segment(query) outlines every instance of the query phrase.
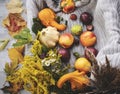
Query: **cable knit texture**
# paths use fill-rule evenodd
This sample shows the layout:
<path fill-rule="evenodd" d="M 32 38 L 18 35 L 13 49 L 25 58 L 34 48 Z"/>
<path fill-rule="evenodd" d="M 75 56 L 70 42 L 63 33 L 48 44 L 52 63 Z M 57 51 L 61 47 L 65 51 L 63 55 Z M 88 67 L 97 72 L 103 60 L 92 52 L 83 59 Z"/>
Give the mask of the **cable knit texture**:
<path fill-rule="evenodd" d="M 105 57 L 106 56 L 108 56 L 108 58 L 113 66 L 119 66 L 120 68 L 120 16 L 120 4 L 119 0 L 91 0 L 89 4 L 85 6 L 84 5 L 75 10 L 73 13 L 77 14 L 78 18 L 82 12 L 87 11 L 91 13 L 94 17 L 93 26 L 94 24 L 95 28 L 94 33 L 96 34 L 97 38 L 97 43 L 95 46 L 99 51 L 97 58 L 101 63 L 104 63 Z M 47 5 L 55 11 L 58 11 L 59 9 L 59 4 L 56 8 L 54 5 L 54 2 L 51 0 L 27 0 L 27 8 L 28 26 L 31 30 L 32 22 L 32 18 L 37 16 L 38 11 L 40 11 L 43 7 L 44 9 L 43 1 L 45 4 L 45 1 Z M 73 21 L 71 21 L 69 17 L 70 15 L 71 14 L 66 14 L 61 12 L 56 15 L 62 16 L 64 19 L 68 20 L 68 28 L 64 31 L 66 32 L 70 32 L 71 26 L 75 24 L 83 24 L 79 21 L 81 20 Z M 81 45 L 76 47 L 75 47 L 72 49 L 71 50 L 71 54 L 72 52 L 79 52 L 80 54 L 84 54 L 84 49 Z M 70 63 L 73 64 L 75 59 L 72 54 L 71 55 L 72 59 L 71 57 Z M 85 27 L 83 25 L 83 27 L 85 31 Z M 85 1 L 84 0 L 81 0 L 81 1 Z M 86 1 L 88 1 L 89 0 L 85 0 Z"/>
<path fill-rule="evenodd" d="M 104 26 L 104 31 L 101 31 L 97 30 L 102 33 L 101 34 L 97 34 L 98 38 L 103 40 L 104 45 L 101 45 L 100 43 L 101 47 L 99 53 L 97 57 L 97 59 L 103 63 L 105 62 L 105 56 L 108 56 L 108 58 L 112 65 L 115 66 L 120 67 L 120 41 L 119 43 L 120 39 L 120 20 L 119 13 L 120 11 L 118 10 L 120 5 L 118 1 L 119 0 L 99 0 L 97 4 L 94 16 L 95 18 L 95 25 L 100 25 L 101 27 L 99 28 L 103 28 Z M 97 20 L 99 17 L 99 21 Z M 97 29 L 97 26 L 96 27 Z M 100 35 L 102 36 L 99 36 Z"/>

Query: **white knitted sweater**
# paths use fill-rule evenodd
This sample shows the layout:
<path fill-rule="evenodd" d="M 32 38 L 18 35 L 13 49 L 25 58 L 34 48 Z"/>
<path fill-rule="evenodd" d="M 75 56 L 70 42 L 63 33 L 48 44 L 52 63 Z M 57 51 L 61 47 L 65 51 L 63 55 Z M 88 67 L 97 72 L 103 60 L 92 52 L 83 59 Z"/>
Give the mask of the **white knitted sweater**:
<path fill-rule="evenodd" d="M 87 11 L 93 14 L 94 18 L 93 24 L 95 28 L 94 33 L 96 34 L 97 38 L 97 43 L 95 46 L 99 51 L 98 56 L 97 54 L 97 59 L 103 63 L 105 62 L 105 56 L 107 56 L 113 67 L 114 66 L 118 66 L 120 69 L 120 6 L 120 1 L 118 0 L 91 0 L 91 1 L 88 5 L 80 7 L 79 9 L 75 10 L 75 12 L 73 13 L 77 14 L 77 16 L 81 14 L 82 12 Z M 59 10 L 59 4 L 57 8 L 55 8 L 52 0 L 31 0 L 27 0 L 27 6 L 26 4 L 27 10 L 27 14 L 28 14 L 27 18 L 28 22 L 28 26 L 31 30 L 32 22 L 33 24 L 32 19 L 33 17 L 37 17 L 37 14 L 43 7 L 44 9 L 43 2 L 44 1 L 47 3 L 48 7 L 52 8 L 55 11 Z M 68 28 L 63 32 L 68 32 L 70 31 L 70 27 L 75 24 L 81 24 L 80 20 L 74 21 L 69 20 L 69 18 L 70 14 L 65 14 L 61 12 L 61 13 L 56 14 L 65 18 L 64 19 L 68 20 Z M 74 47 L 75 48 L 71 49 L 71 53 L 74 52 L 80 52 L 78 53 L 83 54 L 84 52 L 84 47 L 80 46 Z M 73 64 L 74 62 L 74 58 L 71 58 L 70 63 Z M 87 0 L 80 0 L 83 1 L 89 1 Z M 71 57 L 73 57 L 72 54 L 71 55 Z M 58 1 L 60 0 L 55 0 Z"/>

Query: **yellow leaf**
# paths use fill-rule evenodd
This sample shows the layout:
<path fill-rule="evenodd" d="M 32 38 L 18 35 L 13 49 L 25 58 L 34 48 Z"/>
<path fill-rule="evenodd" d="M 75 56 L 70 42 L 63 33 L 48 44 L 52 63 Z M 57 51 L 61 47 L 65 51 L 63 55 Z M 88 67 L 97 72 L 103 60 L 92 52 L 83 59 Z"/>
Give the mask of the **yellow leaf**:
<path fill-rule="evenodd" d="M 23 55 L 18 51 L 16 51 L 18 50 L 14 48 L 10 48 L 9 50 L 8 48 L 8 52 L 9 58 L 10 58 L 12 62 L 17 62 L 15 61 L 22 62 L 23 60 Z"/>

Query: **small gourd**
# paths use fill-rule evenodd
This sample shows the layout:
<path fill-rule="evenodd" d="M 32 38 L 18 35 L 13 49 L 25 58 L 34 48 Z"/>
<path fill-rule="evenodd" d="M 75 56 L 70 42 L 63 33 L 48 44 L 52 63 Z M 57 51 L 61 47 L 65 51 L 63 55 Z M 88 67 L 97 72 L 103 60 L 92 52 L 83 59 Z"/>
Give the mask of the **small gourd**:
<path fill-rule="evenodd" d="M 38 16 L 42 24 L 47 27 L 50 26 L 55 27 L 57 30 L 62 31 L 66 29 L 66 25 L 64 24 L 60 24 L 56 21 L 56 17 L 57 17 L 55 13 L 52 9 L 48 8 L 44 8 L 46 9 L 42 9 L 38 14 Z"/>
<path fill-rule="evenodd" d="M 46 46 L 48 48 L 50 48 L 55 47 L 57 42 L 58 42 L 60 33 L 58 32 L 56 28 L 49 26 L 46 28 L 42 29 L 42 31 L 38 33 L 38 38 L 42 44 Z"/>
<path fill-rule="evenodd" d="M 82 71 L 80 72 L 77 70 L 72 72 L 62 75 L 64 76 L 61 76 L 57 83 L 57 87 L 60 88 L 62 88 L 64 83 L 68 81 L 69 81 L 71 85 L 71 89 L 74 91 L 75 90 L 82 90 L 84 87 L 89 85 L 90 81 L 86 74 L 84 74 L 86 73 Z"/>

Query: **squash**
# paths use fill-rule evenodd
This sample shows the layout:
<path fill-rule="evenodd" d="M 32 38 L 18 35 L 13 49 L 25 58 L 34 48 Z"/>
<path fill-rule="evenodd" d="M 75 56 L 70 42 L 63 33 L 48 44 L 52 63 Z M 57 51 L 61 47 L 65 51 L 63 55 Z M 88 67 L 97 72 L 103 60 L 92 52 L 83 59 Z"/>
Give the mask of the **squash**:
<path fill-rule="evenodd" d="M 70 81 L 71 85 L 71 89 L 74 90 L 78 89 L 82 89 L 86 86 L 89 85 L 89 81 L 90 82 L 88 78 L 85 73 L 86 72 L 80 72 L 77 70 L 75 71 L 64 75 L 58 80 L 57 85 L 58 88 L 62 88 L 63 84 L 67 81 Z"/>
<path fill-rule="evenodd" d="M 59 39 L 59 37 L 60 33 L 58 32 L 56 28 L 49 26 L 46 28 L 42 29 L 42 31 L 40 32 L 38 32 L 38 38 L 40 42 L 48 48 L 51 48 L 55 46 Z"/>
<path fill-rule="evenodd" d="M 42 10 L 38 13 L 39 20 L 40 19 L 42 23 L 42 24 L 46 26 L 46 27 L 51 26 L 57 28 L 57 30 L 58 30 L 62 31 L 66 29 L 66 25 L 57 23 L 56 19 L 56 15 L 53 10 L 49 9 L 51 8 L 46 8 Z"/>

